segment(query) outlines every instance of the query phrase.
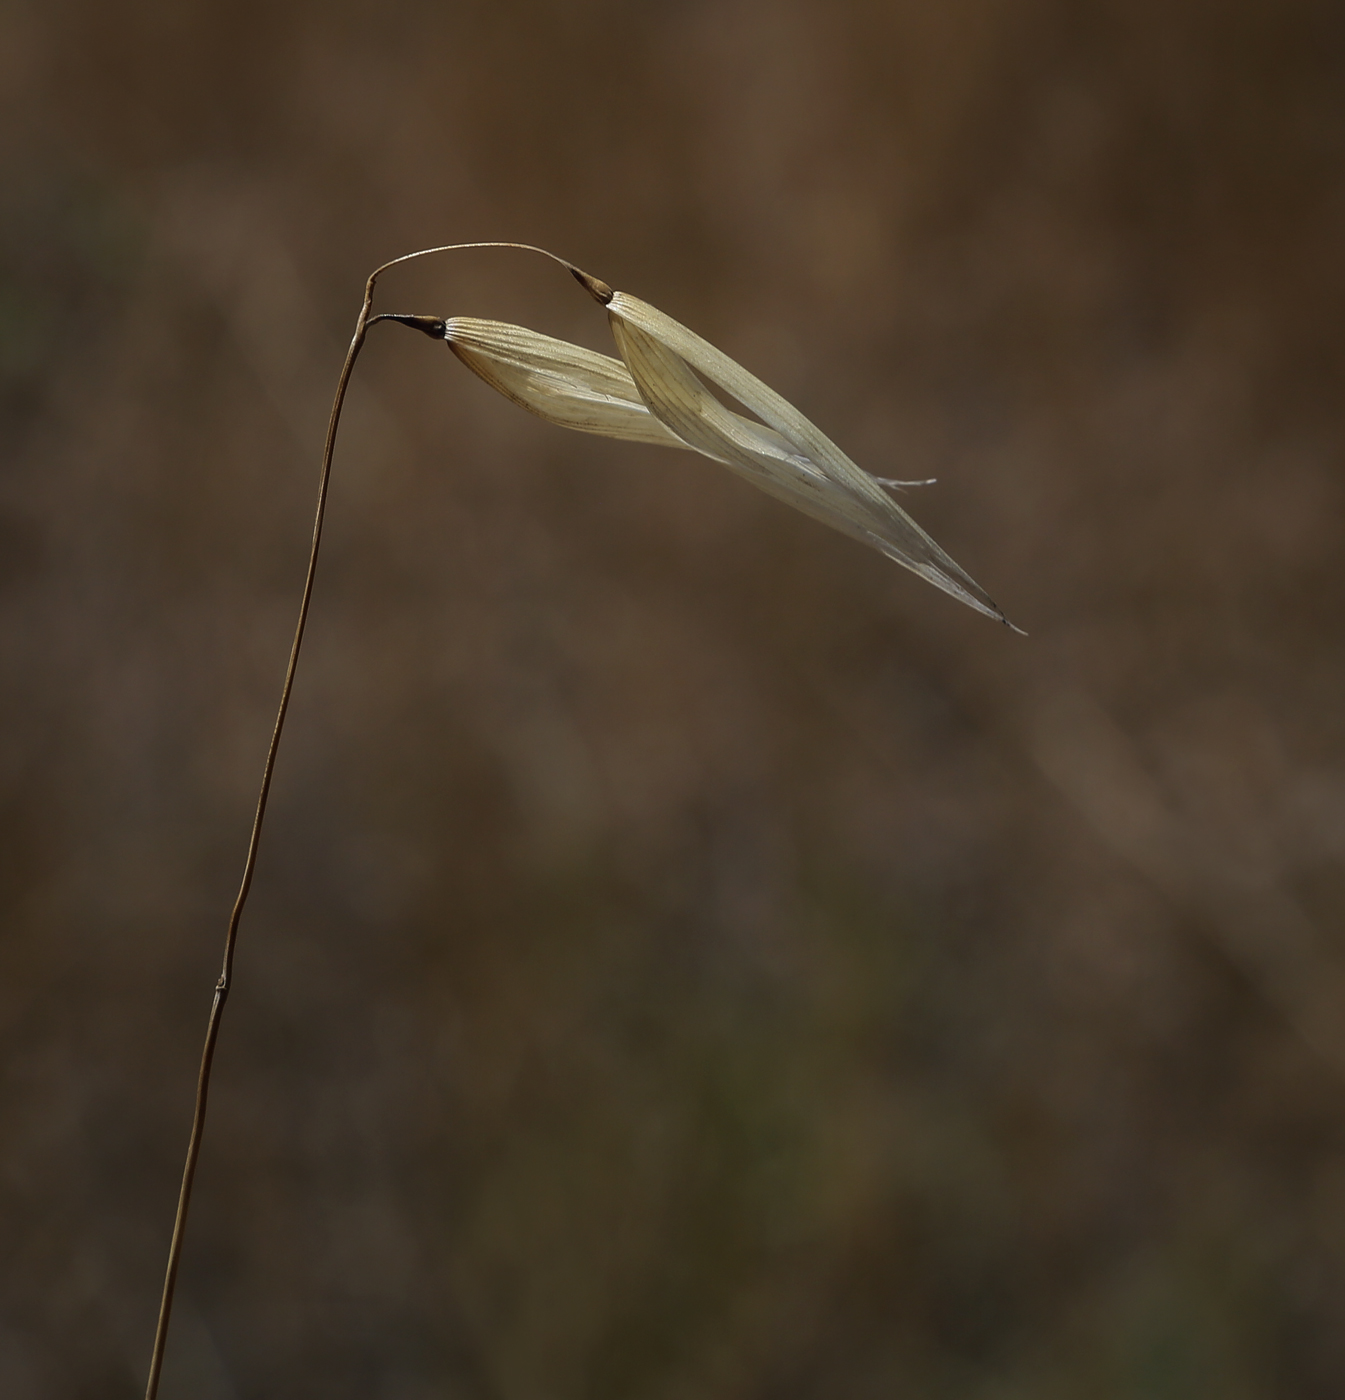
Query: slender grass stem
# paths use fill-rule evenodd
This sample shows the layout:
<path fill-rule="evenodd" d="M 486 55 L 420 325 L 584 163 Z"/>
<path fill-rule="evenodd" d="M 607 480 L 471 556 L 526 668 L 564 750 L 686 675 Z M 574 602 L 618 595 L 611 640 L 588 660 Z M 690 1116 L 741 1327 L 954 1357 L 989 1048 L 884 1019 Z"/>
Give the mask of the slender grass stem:
<path fill-rule="evenodd" d="M 213 1060 L 225 1003 L 230 989 L 239 923 L 252 884 L 274 768 L 291 695 L 314 587 L 339 418 L 350 377 L 366 335 L 377 272 L 368 281 L 355 332 L 340 375 L 328 427 L 322 463 L 309 560 L 302 598 L 277 714 L 265 762 L 242 879 L 227 929 L 222 968 L 214 992 L 201 1060 L 192 1125 L 182 1177 L 146 1391 L 146 1400 L 156 1400 L 191 1194 L 204 1130 Z"/>
<path fill-rule="evenodd" d="M 222 969 L 216 984 L 201 1058 L 193 1117 L 175 1217 L 146 1390 L 146 1400 L 156 1400 L 160 1379 L 191 1195 L 204 1130 L 212 1068 L 223 1010 L 229 993 L 240 919 L 252 884 L 274 768 L 291 695 L 314 587 L 337 432 L 346 391 L 369 325 L 376 281 L 390 267 L 436 253 L 479 248 L 506 248 L 536 252 L 560 264 L 586 284 L 585 276 L 564 259 L 532 245 L 495 241 L 446 245 L 402 255 L 378 267 L 367 280 L 364 299 L 335 393 L 325 441 L 307 572 L 295 631 L 273 731 L 266 758 L 241 883 L 227 928 Z"/>

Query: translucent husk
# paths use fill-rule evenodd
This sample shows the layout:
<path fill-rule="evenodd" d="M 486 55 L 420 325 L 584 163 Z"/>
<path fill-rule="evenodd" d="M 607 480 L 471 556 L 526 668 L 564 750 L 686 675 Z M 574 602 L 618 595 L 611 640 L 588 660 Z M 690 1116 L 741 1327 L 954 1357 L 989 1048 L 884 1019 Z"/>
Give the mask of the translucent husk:
<path fill-rule="evenodd" d="M 627 294 L 614 292 L 607 304 L 612 329 L 626 364 L 651 411 L 683 439 L 811 515 L 870 545 L 976 610 L 1007 623 L 1005 616 L 985 591 L 884 491 L 882 483 L 860 468 L 794 406 L 721 351 L 661 311 Z M 769 425 L 784 443 L 784 451 L 762 450 L 762 444 L 746 439 L 736 425 L 746 421 L 728 413 L 697 375 L 703 375 Z"/>
<path fill-rule="evenodd" d="M 511 401 L 556 425 L 623 440 L 692 449 L 724 465 L 778 499 L 872 547 L 978 611 L 1008 622 L 988 594 L 894 501 L 886 488 L 904 484 L 866 473 L 790 403 L 718 349 L 657 308 L 601 286 L 621 361 L 522 327 L 470 317 L 454 317 L 442 323 L 444 339 L 470 369 Z M 726 407 L 705 384 L 706 378 L 757 416 L 753 420 Z"/>

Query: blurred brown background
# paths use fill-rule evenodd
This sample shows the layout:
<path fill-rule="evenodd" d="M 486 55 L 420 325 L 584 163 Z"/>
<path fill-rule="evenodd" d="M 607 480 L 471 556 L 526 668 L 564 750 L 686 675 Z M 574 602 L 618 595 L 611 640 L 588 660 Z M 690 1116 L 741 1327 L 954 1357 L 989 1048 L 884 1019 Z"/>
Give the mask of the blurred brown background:
<path fill-rule="evenodd" d="M 537 241 L 687 322 L 767 379 L 877 474 L 940 479 L 907 504 L 1032 636 L 1021 640 L 700 459 L 563 433 L 514 410 L 423 337 L 378 326 L 358 367 L 337 459 L 326 552 L 224 1034 L 163 1393 L 165 1400 L 690 1397 L 786 1400 L 1338 1397 L 1345 1393 L 1345 483 L 1345 11 L 1333 0 L 667 4 L 6 0 L 0 44 L 0 669 L 0 801 L 0 1395 L 132 1398 L 142 1390 L 203 1029 L 301 584 L 325 413 L 368 270 L 413 247 L 480 237 Z M 601 311 L 541 259 L 494 251 L 431 261 L 384 279 L 383 309 L 498 316 L 611 350 Z"/>

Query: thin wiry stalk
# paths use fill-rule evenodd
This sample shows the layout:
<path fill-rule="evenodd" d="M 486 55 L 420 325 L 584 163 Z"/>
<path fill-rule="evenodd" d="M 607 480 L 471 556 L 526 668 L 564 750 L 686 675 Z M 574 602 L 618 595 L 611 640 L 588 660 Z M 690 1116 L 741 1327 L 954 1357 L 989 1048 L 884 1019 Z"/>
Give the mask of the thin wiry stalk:
<path fill-rule="evenodd" d="M 216 984 L 202 1053 L 191 1129 L 175 1217 L 146 1390 L 146 1400 L 156 1400 L 192 1190 L 205 1123 L 212 1067 L 222 1013 L 230 988 L 239 923 L 252 884 L 274 767 L 291 695 L 312 596 L 325 513 L 335 441 L 346 390 L 369 325 L 375 285 L 380 275 L 393 266 L 435 253 L 474 248 L 508 248 L 538 252 L 583 278 L 569 262 L 533 245 L 494 241 L 446 245 L 400 256 L 380 266 L 370 275 L 353 337 L 339 379 L 330 416 L 323 455 L 309 560 L 299 613 L 273 732 L 267 754 L 241 883 L 227 929 L 222 970 Z"/>
<path fill-rule="evenodd" d="M 214 991 L 201 1060 L 191 1128 L 171 1240 L 146 1389 L 146 1400 L 156 1400 L 160 1379 L 191 1195 L 204 1130 L 213 1060 L 224 1006 L 230 990 L 239 923 L 252 883 L 275 764 L 290 699 L 310 607 L 320 547 L 336 436 L 345 394 L 369 324 L 375 285 L 380 274 L 392 266 L 437 252 L 476 247 L 512 247 L 539 252 L 570 268 L 564 260 L 530 245 L 491 242 L 443 246 L 407 254 L 383 264 L 370 275 L 355 330 L 338 382 L 325 440 L 309 560 L 300 608 L 272 736 L 267 753 L 241 883 L 227 928 L 222 969 Z"/>
<path fill-rule="evenodd" d="M 222 969 L 215 988 L 201 1060 L 193 1119 L 170 1247 L 145 1399 L 156 1400 L 190 1200 L 204 1127 L 212 1066 L 223 1010 L 230 989 L 239 922 L 251 887 L 278 749 L 291 695 L 311 601 L 322 534 L 335 440 L 345 393 L 366 332 L 377 273 L 367 283 L 365 297 L 338 384 L 327 431 L 307 573 L 298 618 L 273 731 L 266 757 L 242 879 L 227 929 Z"/>

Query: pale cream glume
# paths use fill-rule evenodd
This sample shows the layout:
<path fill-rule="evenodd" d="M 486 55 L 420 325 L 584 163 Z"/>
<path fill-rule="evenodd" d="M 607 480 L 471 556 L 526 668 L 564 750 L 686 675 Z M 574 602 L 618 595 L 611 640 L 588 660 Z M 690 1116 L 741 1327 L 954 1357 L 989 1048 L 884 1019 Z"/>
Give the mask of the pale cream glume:
<path fill-rule="evenodd" d="M 443 336 L 460 360 L 511 401 L 554 424 L 607 437 L 694 450 L 726 466 L 766 492 L 879 551 L 976 610 L 1007 623 L 1007 619 L 986 592 L 894 501 L 884 486 L 892 484 L 861 469 L 795 407 L 721 351 L 661 311 L 630 295 L 602 290 L 620 360 L 515 325 L 459 316 L 443 322 Z M 702 375 L 758 417 L 758 422 L 730 410 L 706 387 Z"/>

